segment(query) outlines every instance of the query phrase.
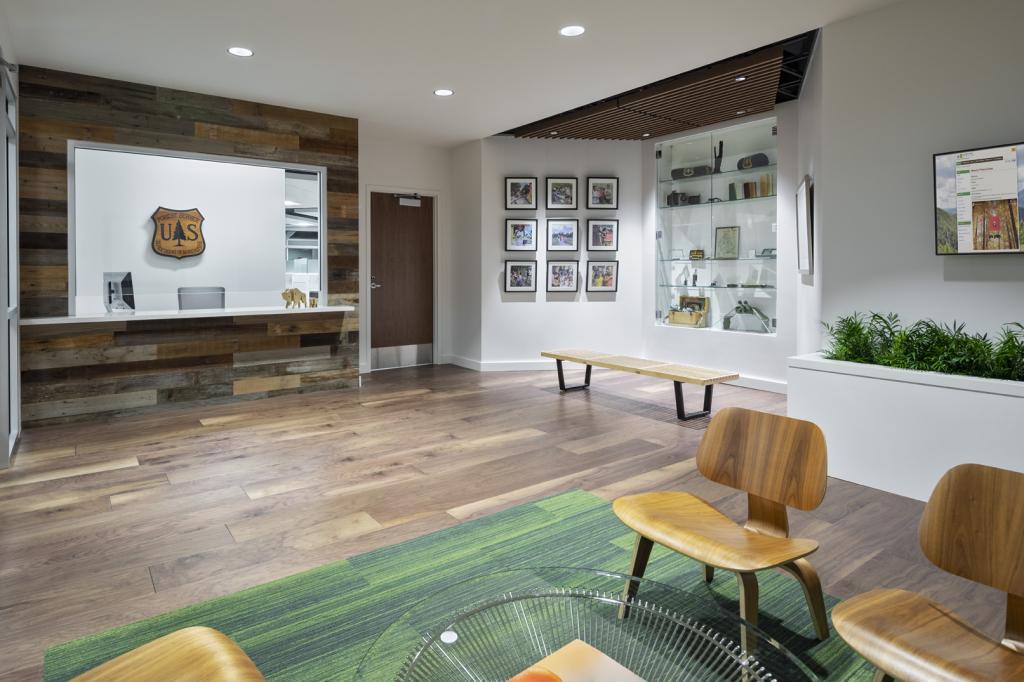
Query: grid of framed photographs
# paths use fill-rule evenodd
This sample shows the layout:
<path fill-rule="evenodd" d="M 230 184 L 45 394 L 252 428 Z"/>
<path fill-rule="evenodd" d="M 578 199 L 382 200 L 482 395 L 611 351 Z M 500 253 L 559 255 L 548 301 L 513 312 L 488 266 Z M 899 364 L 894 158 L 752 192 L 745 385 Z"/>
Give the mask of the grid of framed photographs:
<path fill-rule="evenodd" d="M 539 251 L 538 244 L 544 243 L 545 251 L 553 255 L 542 265 L 536 260 L 505 259 L 504 291 L 508 293 L 536 292 L 540 266 L 544 268 L 547 292 L 575 293 L 579 291 L 581 277 L 588 293 L 618 292 L 618 260 L 605 260 L 597 254 L 604 252 L 617 253 L 619 246 L 619 220 L 614 217 L 608 218 L 588 217 L 583 228 L 580 218 L 565 216 L 564 212 L 579 210 L 579 178 L 572 176 L 549 176 L 544 178 L 544 194 L 543 207 L 547 212 L 543 221 L 537 217 L 505 217 L 504 250 L 510 253 Z M 538 178 L 533 176 L 511 176 L 504 179 L 505 209 L 509 211 L 537 211 L 540 207 Z M 586 210 L 618 210 L 619 179 L 611 176 L 588 176 L 584 187 Z M 578 253 L 585 248 L 590 255 L 581 273 L 581 260 L 561 257 L 555 253 Z"/>

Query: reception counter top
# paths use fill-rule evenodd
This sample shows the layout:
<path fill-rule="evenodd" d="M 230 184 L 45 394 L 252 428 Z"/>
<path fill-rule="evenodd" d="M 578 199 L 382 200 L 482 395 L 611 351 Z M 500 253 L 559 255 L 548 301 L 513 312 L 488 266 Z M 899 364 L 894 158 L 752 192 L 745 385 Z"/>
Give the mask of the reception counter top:
<path fill-rule="evenodd" d="M 20 326 L 30 326 L 64 324 L 73 324 L 159 320 L 278 315 L 313 315 L 327 313 L 341 313 L 354 311 L 355 307 L 347 304 L 312 308 L 258 307 L 208 309 L 136 311 L 128 313 L 106 313 L 79 315 L 62 317 L 33 318 L 21 319 Z"/>

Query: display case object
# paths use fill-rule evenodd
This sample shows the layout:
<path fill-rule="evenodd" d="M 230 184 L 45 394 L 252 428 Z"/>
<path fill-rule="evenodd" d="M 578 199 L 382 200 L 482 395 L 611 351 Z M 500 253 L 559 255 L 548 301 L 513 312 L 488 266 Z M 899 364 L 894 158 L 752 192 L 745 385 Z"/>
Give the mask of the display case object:
<path fill-rule="evenodd" d="M 767 118 L 657 143 L 654 150 L 657 167 L 656 323 L 672 326 L 774 335 L 777 323 L 777 131 L 775 118 Z"/>

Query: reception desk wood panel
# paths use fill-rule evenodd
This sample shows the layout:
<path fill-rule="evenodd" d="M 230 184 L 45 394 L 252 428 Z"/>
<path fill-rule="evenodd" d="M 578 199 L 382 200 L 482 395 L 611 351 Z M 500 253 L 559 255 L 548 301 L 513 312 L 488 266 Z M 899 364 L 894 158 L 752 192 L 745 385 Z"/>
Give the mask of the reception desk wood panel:
<path fill-rule="evenodd" d="M 357 381 L 358 322 L 353 312 L 325 311 L 269 315 L 241 315 L 176 319 L 133 319 L 92 322 L 67 321 L 22 326 L 22 413 L 25 426 L 52 424 L 150 411 L 174 405 L 213 403 L 351 386 Z"/>

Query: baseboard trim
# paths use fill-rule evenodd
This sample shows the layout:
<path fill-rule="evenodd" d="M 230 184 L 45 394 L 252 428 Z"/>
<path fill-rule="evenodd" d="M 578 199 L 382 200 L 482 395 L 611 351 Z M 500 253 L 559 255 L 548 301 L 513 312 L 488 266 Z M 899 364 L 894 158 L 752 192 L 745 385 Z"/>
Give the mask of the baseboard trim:
<path fill-rule="evenodd" d="M 445 355 L 438 358 L 437 364 L 450 364 L 476 371 L 482 371 L 480 361 L 456 355 Z"/>
<path fill-rule="evenodd" d="M 787 382 L 781 380 L 777 380 L 748 376 L 741 376 L 738 380 L 728 383 L 741 387 L 778 393 L 783 395 L 787 394 Z"/>
<path fill-rule="evenodd" d="M 485 362 L 454 355 L 448 355 L 439 359 L 438 364 L 451 364 L 481 372 L 532 371 L 539 371 L 554 370 L 556 364 L 552 360 L 489 361 Z M 786 381 L 751 376 L 747 375 L 729 383 L 737 386 L 783 394 L 787 394 L 787 385 Z"/>
<path fill-rule="evenodd" d="M 532 371 L 555 370 L 555 360 L 545 360 L 517 361 L 492 361 L 479 363 L 483 372 L 516 371 Z"/>

